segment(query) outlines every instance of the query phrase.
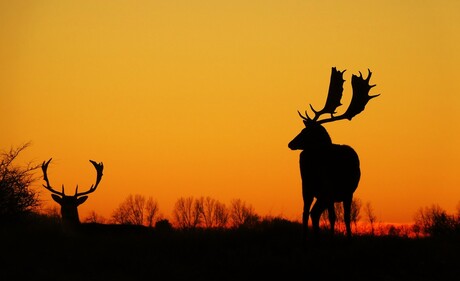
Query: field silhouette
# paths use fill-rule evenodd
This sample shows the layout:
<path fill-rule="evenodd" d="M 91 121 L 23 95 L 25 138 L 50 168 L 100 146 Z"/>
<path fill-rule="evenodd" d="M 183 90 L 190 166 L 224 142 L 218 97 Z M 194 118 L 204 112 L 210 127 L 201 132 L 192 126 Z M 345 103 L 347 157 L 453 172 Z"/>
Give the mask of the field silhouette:
<path fill-rule="evenodd" d="M 64 234 L 59 224 L 39 217 L 32 222 L 3 227 L 0 232 L 0 238 L 2 242 L 1 271 L 2 280 L 209 280 L 261 280 L 267 278 L 285 280 L 300 277 L 305 280 L 324 280 L 328 278 L 337 278 L 349 280 L 457 280 L 460 275 L 460 243 L 458 236 L 439 238 L 404 238 L 396 236 L 368 236 L 356 235 L 349 239 L 342 235 L 330 236 L 326 235 L 308 241 L 304 248 L 300 247 L 302 239 L 302 224 L 280 219 L 264 221 L 250 228 L 205 229 L 201 228 L 182 230 L 171 228 L 130 227 L 119 225 L 81 224 L 83 231 L 72 235 Z"/>

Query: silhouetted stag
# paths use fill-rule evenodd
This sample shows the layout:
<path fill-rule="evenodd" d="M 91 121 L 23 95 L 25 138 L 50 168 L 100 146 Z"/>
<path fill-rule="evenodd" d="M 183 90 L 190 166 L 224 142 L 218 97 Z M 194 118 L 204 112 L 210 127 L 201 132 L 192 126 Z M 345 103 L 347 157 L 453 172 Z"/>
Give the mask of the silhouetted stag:
<path fill-rule="evenodd" d="M 74 195 L 66 195 L 64 191 L 64 185 L 62 185 L 62 191 L 60 192 L 51 187 L 47 174 L 48 166 L 52 159 L 52 158 L 46 162 L 44 161 L 42 165 L 43 177 L 47 185 L 43 185 L 45 188 L 52 192 L 51 197 L 52 195 L 53 200 L 58 203 L 61 207 L 61 213 L 62 223 L 65 230 L 73 230 L 76 226 L 80 224 L 80 221 L 78 213 L 78 206 L 85 202 L 88 198 L 87 194 L 94 192 L 98 186 L 101 180 L 103 173 L 103 163 L 98 163 L 92 160 L 88 160 L 93 164 L 97 172 L 96 183 L 90 187 L 88 191 L 78 193 L 78 185 L 76 186 L 76 190 Z"/>
<path fill-rule="evenodd" d="M 313 230 L 313 234 L 317 234 L 319 230 L 319 221 L 321 215 L 327 208 L 332 235 L 334 233 L 335 215 L 334 202 L 343 202 L 344 216 L 346 227 L 347 236 L 351 238 L 350 214 L 353 195 L 358 186 L 361 174 L 359 157 L 353 148 L 347 145 L 333 144 L 328 132 L 321 124 L 334 121 L 346 119 L 350 120 L 359 113 L 363 111 L 368 101 L 378 95 L 369 96 L 369 90 L 376 85 L 368 85 L 372 74 L 370 70 L 365 80 L 360 72 L 360 76 L 352 75 L 352 82 L 353 94 L 349 107 L 342 115 L 334 116 L 337 107 L 341 105 L 341 101 L 344 81 L 343 76 L 344 71 L 338 71 L 334 66 L 332 70 L 327 100 L 323 109 L 317 111 L 310 105 L 315 117 L 310 118 L 306 110 L 304 116 L 298 112 L 305 125 L 304 129 L 289 143 L 288 147 L 293 150 L 303 150 L 300 154 L 300 168 L 302 183 L 302 192 L 304 204 L 302 218 L 304 237 L 307 233 L 310 208 L 315 197 L 316 201 L 311 210 L 311 215 Z M 330 114 L 329 118 L 319 119 L 324 114 Z"/>

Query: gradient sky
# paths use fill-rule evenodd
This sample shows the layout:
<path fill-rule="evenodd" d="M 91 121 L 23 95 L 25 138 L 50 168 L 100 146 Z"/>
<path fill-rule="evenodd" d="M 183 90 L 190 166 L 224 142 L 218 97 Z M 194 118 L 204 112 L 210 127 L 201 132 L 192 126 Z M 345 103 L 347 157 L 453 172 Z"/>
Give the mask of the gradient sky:
<path fill-rule="evenodd" d="M 104 176 L 98 189 L 79 210 L 83 218 L 91 211 L 108 218 L 116 207 L 130 194 L 140 194 L 157 199 L 162 214 L 169 218 L 175 201 L 182 196 L 210 196 L 227 204 L 234 198 L 239 198 L 253 205 L 257 213 L 263 215 L 282 215 L 290 219 L 300 220 L 302 209 L 301 184 L 298 163 L 299 151 L 290 151 L 286 145 L 304 126 L 296 112 L 306 110 L 310 102 L 316 109 L 323 106 L 326 98 L 331 68 L 346 69 L 342 112 L 346 109 L 351 93 L 351 75 L 371 68 L 374 87 L 370 94 L 381 94 L 350 122 L 345 120 L 325 125 L 334 142 L 353 146 L 361 158 L 362 179 L 355 196 L 372 205 L 379 221 L 410 223 L 419 208 L 435 204 L 453 213 L 460 200 L 460 126 L 456 116 L 460 106 L 459 66 L 460 62 L 460 1 L 274 1 L 270 0 L 194 1 L 0 1 L 0 126 L 2 130 L 0 149 L 7 150 L 29 141 L 33 144 L 23 153 L 21 161 L 33 160 L 38 163 L 53 157 L 49 170 L 51 184 L 58 188 L 64 183 L 69 194 L 78 183 L 82 191 L 93 183 L 96 172 L 88 160 L 102 161 L 105 165 Z M 52 207 L 54 203 L 46 190 L 42 190 L 42 199 Z"/>

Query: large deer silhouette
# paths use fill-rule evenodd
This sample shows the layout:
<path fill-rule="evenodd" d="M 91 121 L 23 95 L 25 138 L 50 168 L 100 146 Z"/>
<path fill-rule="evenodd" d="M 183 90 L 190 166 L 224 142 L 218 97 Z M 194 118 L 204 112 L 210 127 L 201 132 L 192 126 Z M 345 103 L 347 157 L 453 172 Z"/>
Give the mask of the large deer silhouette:
<path fill-rule="evenodd" d="M 334 144 L 325 128 L 320 124 L 346 119 L 350 120 L 359 113 L 363 111 L 368 101 L 378 95 L 369 96 L 370 89 L 375 86 L 369 84 L 372 73 L 368 69 L 368 76 L 365 80 L 362 75 L 352 75 L 352 98 L 349 106 L 343 115 L 335 116 L 337 107 L 341 105 L 341 101 L 344 81 L 343 76 L 344 71 L 339 71 L 333 66 L 327 99 L 323 109 L 317 111 L 310 105 L 315 117 L 311 118 L 305 110 L 305 116 L 298 112 L 303 121 L 305 128 L 289 143 L 288 147 L 293 150 L 303 150 L 300 154 L 300 168 L 302 183 L 302 192 L 304 204 L 302 220 L 304 237 L 307 235 L 311 204 L 316 197 L 316 201 L 311 210 L 311 217 L 313 229 L 313 234 L 317 234 L 319 230 L 319 221 L 321 215 L 327 208 L 332 235 L 334 231 L 335 218 L 334 203 L 343 201 L 344 217 L 347 236 L 351 237 L 350 213 L 353 195 L 358 186 L 361 174 L 359 157 L 353 148 L 347 145 Z M 330 114 L 329 118 L 319 119 L 324 114 Z"/>
<path fill-rule="evenodd" d="M 102 162 L 98 163 L 92 160 L 89 160 L 95 168 L 97 173 L 96 183 L 90 187 L 88 191 L 78 193 L 78 185 L 76 186 L 76 190 L 74 195 L 66 195 L 64 191 L 64 185 L 62 185 L 62 191 L 60 192 L 51 187 L 47 174 L 48 166 L 52 159 L 52 158 L 42 164 L 43 178 L 47 185 L 43 185 L 45 188 L 52 192 L 51 196 L 54 201 L 58 203 L 61 207 L 61 214 L 62 222 L 63 226 L 67 229 L 71 229 L 80 224 L 78 212 L 78 206 L 85 202 L 88 198 L 87 195 L 95 191 L 99 184 L 102 178 L 103 172 L 104 167 Z"/>

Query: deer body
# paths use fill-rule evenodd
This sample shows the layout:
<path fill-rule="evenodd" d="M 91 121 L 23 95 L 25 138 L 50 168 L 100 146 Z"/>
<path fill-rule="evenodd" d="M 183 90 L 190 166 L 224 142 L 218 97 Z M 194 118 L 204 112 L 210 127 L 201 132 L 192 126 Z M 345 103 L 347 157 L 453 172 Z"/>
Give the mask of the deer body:
<path fill-rule="evenodd" d="M 305 116 L 299 113 L 303 120 L 305 127 L 287 146 L 293 150 L 302 150 L 299 161 L 302 183 L 302 194 L 304 203 L 302 220 L 304 233 L 307 234 L 309 217 L 311 216 L 314 234 L 318 233 L 321 214 L 327 209 L 332 233 L 334 233 L 335 216 L 334 203 L 342 201 L 344 209 L 344 219 L 346 227 L 347 236 L 351 237 L 351 205 L 354 193 L 358 186 L 361 175 L 359 157 L 353 148 L 347 145 L 334 144 L 325 128 L 320 124 L 345 119 L 350 120 L 362 111 L 369 100 L 377 95 L 369 96 L 368 91 L 376 85 L 368 85 L 371 75 L 370 71 L 367 79 L 363 79 L 362 76 L 352 76 L 353 96 L 351 103 L 345 113 L 339 116 L 334 116 L 336 108 L 341 105 L 340 101 L 342 96 L 343 86 L 343 72 L 332 69 L 331 79 L 327 101 L 323 109 L 318 112 L 310 106 L 315 115 L 312 120 L 306 112 Z M 328 112 L 332 117 L 325 119 L 319 119 L 321 115 Z M 311 206 L 316 197 L 316 201 L 312 209 Z"/>
<path fill-rule="evenodd" d="M 310 214 L 310 209 L 315 197 L 317 200 L 311 212 L 312 225 L 316 233 L 319 228 L 319 221 L 322 213 L 327 207 L 331 229 L 333 234 L 335 221 L 334 203 L 339 202 L 343 202 L 347 233 L 351 232 L 350 228 L 350 216 L 351 204 L 354 191 L 357 189 L 361 174 L 359 158 L 354 149 L 347 145 L 333 144 L 325 129 L 320 125 L 312 123 L 311 128 L 307 126 L 294 140 L 289 143 L 289 147 L 294 150 L 297 149 L 303 150 L 300 154 L 300 158 L 299 163 L 302 182 L 302 193 L 304 204 L 303 211 L 304 231 L 306 232 L 306 228 Z M 321 128 L 314 128 L 316 126 Z"/>

